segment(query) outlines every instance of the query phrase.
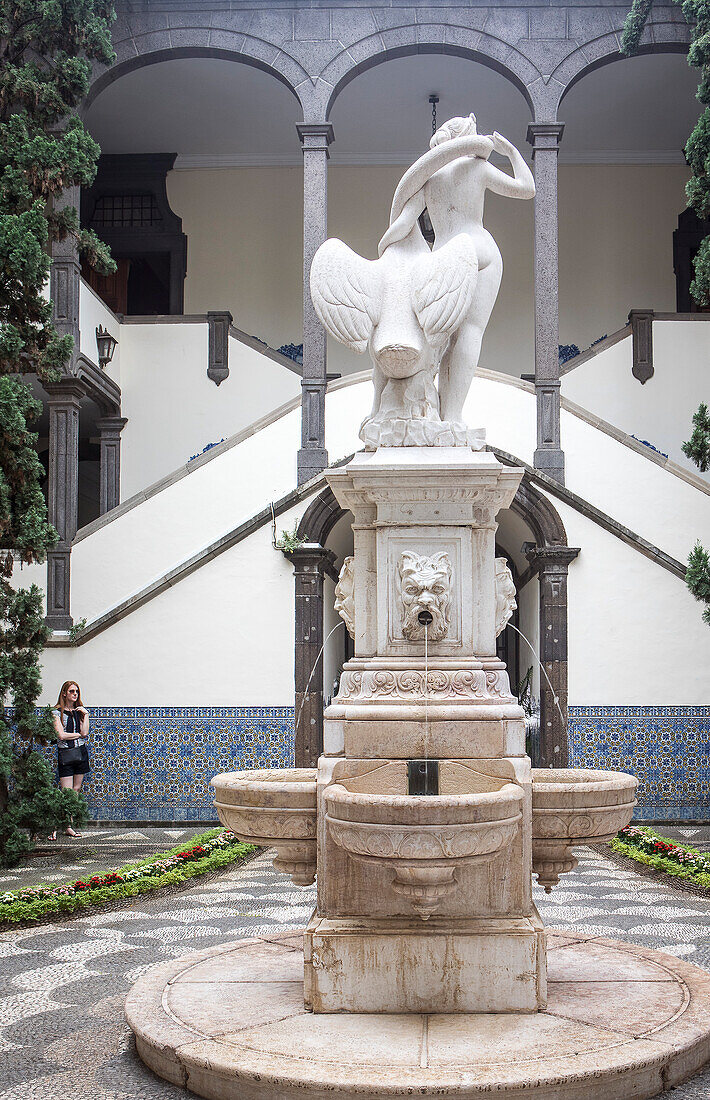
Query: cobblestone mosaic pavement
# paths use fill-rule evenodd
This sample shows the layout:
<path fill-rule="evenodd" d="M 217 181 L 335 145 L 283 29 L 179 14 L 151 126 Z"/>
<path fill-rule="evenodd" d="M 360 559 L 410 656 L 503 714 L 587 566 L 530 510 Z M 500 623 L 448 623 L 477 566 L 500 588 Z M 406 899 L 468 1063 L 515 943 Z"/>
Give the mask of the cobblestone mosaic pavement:
<path fill-rule="evenodd" d="M 47 883 L 60 883 L 109 871 L 167 850 L 185 842 L 186 846 L 192 836 L 206 831 L 210 825 L 197 827 L 155 828 L 104 828 L 86 827 L 79 838 L 71 838 L 59 832 L 57 842 L 51 842 L 45 838 L 39 841 L 28 862 L 17 868 L 0 870 L 0 891 L 21 889 Z"/>
<path fill-rule="evenodd" d="M 270 856 L 262 854 L 253 861 L 179 895 L 140 899 L 127 908 L 68 922 L 0 934 L 0 1100 L 187 1100 L 190 1094 L 155 1077 L 138 1059 L 121 1011 L 129 985 L 152 964 L 244 936 L 303 928 L 314 905 L 315 888 L 299 889 L 271 868 Z M 660 949 L 710 970 L 710 902 L 619 868 L 598 853 L 583 849 L 578 870 L 565 876 L 549 897 L 535 887 L 537 905 L 547 925 L 616 938 Z M 664 1100 L 710 1100 L 710 1068 L 664 1096 Z"/>

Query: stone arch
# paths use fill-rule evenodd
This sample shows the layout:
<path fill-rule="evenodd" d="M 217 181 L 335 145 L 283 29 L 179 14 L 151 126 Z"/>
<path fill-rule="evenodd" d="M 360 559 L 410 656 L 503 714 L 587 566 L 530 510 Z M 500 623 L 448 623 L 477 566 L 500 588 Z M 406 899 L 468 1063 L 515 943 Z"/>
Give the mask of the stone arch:
<path fill-rule="evenodd" d="M 212 58 L 245 64 L 271 75 L 281 83 L 301 102 L 296 87 L 308 76 L 300 64 L 283 52 L 270 64 L 261 59 L 257 51 L 249 52 L 250 45 L 259 45 L 259 40 L 251 40 L 241 35 L 234 35 L 235 49 L 195 44 L 155 49 L 148 46 L 154 35 L 141 35 L 130 40 L 134 47 L 126 56 L 120 41 L 116 46 L 117 62 L 108 69 L 101 70 L 92 82 L 90 89 L 82 104 L 82 114 L 86 111 L 101 93 L 113 83 L 135 70 L 162 62 L 187 58 Z"/>
<path fill-rule="evenodd" d="M 568 654 L 567 619 L 567 568 L 580 551 L 568 545 L 564 524 L 553 504 L 536 487 L 526 471 L 511 508 L 533 531 L 536 542 L 527 552 L 532 573 L 540 577 L 540 657 L 551 686 L 541 677 L 541 732 L 539 758 L 532 762 L 538 767 L 565 767 L 568 759 L 567 732 L 567 676 Z M 323 726 L 322 659 L 320 671 L 316 666 L 323 643 L 323 578 L 326 573 L 335 577 L 333 552 L 326 548 L 327 540 L 336 523 L 346 514 L 327 485 L 311 502 L 299 524 L 297 534 L 303 545 L 290 556 L 294 566 L 295 596 L 295 642 L 296 766 L 313 767 L 322 750 Z"/>
<path fill-rule="evenodd" d="M 569 91 L 586 76 L 596 70 L 609 64 L 621 62 L 627 59 L 619 52 L 619 32 L 611 32 L 583 45 L 568 55 L 552 74 L 550 84 L 559 90 L 559 95 L 554 108 L 554 114 L 547 121 L 555 119 L 560 105 Z M 688 26 L 684 23 L 668 21 L 655 23 L 650 21 L 644 36 L 653 35 L 653 41 L 643 41 L 637 54 L 687 53 L 690 36 Z"/>
<path fill-rule="evenodd" d="M 533 531 L 538 546 L 542 547 L 567 546 L 567 536 L 561 517 L 550 501 L 540 493 L 526 474 L 510 507 Z"/>
<path fill-rule="evenodd" d="M 397 28 L 396 45 L 386 46 L 387 34 L 370 35 L 355 44 L 358 61 L 353 61 L 354 46 L 343 50 L 326 65 L 319 78 L 321 100 L 327 96 L 321 107 L 324 112 L 323 117 L 328 118 L 338 96 L 350 82 L 370 69 L 391 60 L 417 54 L 440 53 L 462 57 L 490 68 L 506 78 L 519 90 L 531 111 L 534 111 L 534 103 L 528 89 L 540 76 L 538 68 L 512 44 L 471 27 L 436 24 L 405 24 Z"/>

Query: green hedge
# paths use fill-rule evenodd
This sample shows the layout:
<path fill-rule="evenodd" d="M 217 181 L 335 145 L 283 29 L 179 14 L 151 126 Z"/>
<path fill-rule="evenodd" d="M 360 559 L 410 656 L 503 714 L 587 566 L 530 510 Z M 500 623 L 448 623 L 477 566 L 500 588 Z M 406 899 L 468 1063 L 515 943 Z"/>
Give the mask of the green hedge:
<path fill-rule="evenodd" d="M 685 880 L 706 890 L 710 890 L 710 855 L 689 847 L 677 844 L 671 839 L 660 836 L 648 827 L 628 826 L 608 845 L 616 852 L 628 858 L 679 879 Z"/>
<path fill-rule="evenodd" d="M 53 916 L 70 915 L 89 907 L 98 907 L 151 892 L 163 887 L 179 885 L 199 875 L 216 871 L 245 858 L 256 850 L 253 846 L 242 843 L 229 830 L 213 829 L 192 838 L 188 847 L 178 846 L 156 856 L 148 857 L 110 872 L 62 884 L 44 884 L 22 890 L 6 892 L 0 895 L 0 927 L 40 921 Z"/>

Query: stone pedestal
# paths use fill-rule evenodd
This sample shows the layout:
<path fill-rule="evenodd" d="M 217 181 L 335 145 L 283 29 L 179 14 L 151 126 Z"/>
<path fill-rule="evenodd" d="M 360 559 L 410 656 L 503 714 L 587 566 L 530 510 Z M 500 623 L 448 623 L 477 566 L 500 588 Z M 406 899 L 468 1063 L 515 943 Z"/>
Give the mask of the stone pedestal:
<path fill-rule="evenodd" d="M 687 1079 L 710 1057 L 710 975 L 672 956 L 621 943 L 555 931 L 548 935 L 550 977 L 548 1010 L 529 1015 L 493 1013 L 313 1014 L 304 1010 L 302 936 L 271 936 L 228 943 L 155 966 L 140 978 L 127 997 L 126 1012 L 141 1059 L 162 1078 L 211 1100 L 324 1100 L 375 1100 L 420 1097 L 442 1100 L 518 1100 L 522 1096 L 545 1100 L 645 1100 Z M 425 960 L 431 948 L 420 940 L 418 946 Z M 440 980 L 431 989 L 434 1001 L 441 988 Z"/>
<path fill-rule="evenodd" d="M 530 1013 L 546 1008 L 545 933 L 540 919 L 535 911 L 531 917 L 484 918 L 456 921 L 433 918 L 425 924 L 418 920 L 346 919 L 335 920 L 314 916 L 305 933 L 304 995 L 306 1008 L 315 1012 L 394 1013 Z"/>
<path fill-rule="evenodd" d="M 514 496 L 523 471 L 503 467 L 491 454 L 458 448 L 380 449 L 326 474 L 337 500 L 354 514 L 353 594 L 355 655 L 342 672 L 339 694 L 324 716 L 324 753 L 318 768 L 318 908 L 306 934 L 306 998 L 314 1012 L 536 1012 L 545 1004 L 544 932 L 531 900 L 531 766 L 525 754 L 523 713 L 512 695 L 505 666 L 496 658 L 495 516 Z M 438 798 L 408 795 L 408 761 L 424 758 L 438 761 Z"/>

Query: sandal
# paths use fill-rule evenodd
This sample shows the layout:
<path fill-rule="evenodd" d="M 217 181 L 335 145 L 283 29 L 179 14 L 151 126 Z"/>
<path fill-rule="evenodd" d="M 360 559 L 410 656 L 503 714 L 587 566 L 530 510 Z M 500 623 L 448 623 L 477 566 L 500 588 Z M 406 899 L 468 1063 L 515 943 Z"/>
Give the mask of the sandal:
<path fill-rule="evenodd" d="M 56 842 L 57 840 L 57 836 L 56 832 L 51 833 L 53 834 L 48 835 L 46 839 L 49 841 Z"/>
<path fill-rule="evenodd" d="M 83 835 L 81 833 L 77 832 L 71 827 L 70 827 L 65 830 L 65 835 L 74 838 L 79 838 Z"/>

